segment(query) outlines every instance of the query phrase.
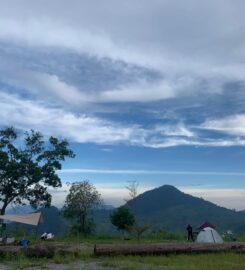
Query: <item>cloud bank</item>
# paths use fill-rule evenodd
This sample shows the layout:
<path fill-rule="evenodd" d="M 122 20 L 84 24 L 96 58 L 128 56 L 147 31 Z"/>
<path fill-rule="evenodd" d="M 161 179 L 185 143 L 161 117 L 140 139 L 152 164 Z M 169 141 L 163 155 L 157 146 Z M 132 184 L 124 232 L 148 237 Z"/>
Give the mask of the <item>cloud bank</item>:
<path fill-rule="evenodd" d="M 245 40 L 244 36 L 245 20 L 242 11 L 245 6 L 245 2 L 225 0 L 199 2 L 192 0 L 180 1 L 117 1 L 107 0 L 100 3 L 94 1 L 51 1 L 11 0 L 0 5 L 0 86 L 1 126 L 13 125 L 21 129 L 36 128 L 46 134 L 53 134 L 66 137 L 74 142 L 104 144 L 122 144 L 156 148 L 162 148 L 182 145 L 189 146 L 218 147 L 245 146 L 244 118 L 245 87 L 244 62 Z"/>

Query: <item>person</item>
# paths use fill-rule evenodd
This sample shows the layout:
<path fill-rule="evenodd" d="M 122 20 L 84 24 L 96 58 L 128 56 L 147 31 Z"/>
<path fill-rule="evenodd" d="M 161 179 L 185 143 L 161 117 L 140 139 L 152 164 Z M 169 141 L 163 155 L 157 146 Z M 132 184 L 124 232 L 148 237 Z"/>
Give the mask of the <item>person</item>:
<path fill-rule="evenodd" d="M 49 232 L 46 232 L 41 235 L 41 240 L 50 240 L 54 238 L 54 235 L 53 234 Z"/>
<path fill-rule="evenodd" d="M 189 223 L 188 226 L 186 228 L 188 234 L 188 238 L 187 238 L 189 242 L 190 240 L 194 241 L 193 232 L 192 227 Z"/>
<path fill-rule="evenodd" d="M 45 232 L 41 235 L 41 240 L 46 240 L 47 238 L 47 234 L 49 233 Z"/>
<path fill-rule="evenodd" d="M 54 238 L 54 235 L 51 233 L 47 233 L 46 240 L 50 240 Z"/>

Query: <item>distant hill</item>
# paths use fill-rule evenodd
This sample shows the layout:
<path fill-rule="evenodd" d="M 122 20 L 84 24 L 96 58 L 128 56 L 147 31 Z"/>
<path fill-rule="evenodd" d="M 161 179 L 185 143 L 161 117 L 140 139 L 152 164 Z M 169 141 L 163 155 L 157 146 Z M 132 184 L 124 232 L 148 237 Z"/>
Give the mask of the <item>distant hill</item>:
<path fill-rule="evenodd" d="M 126 206 L 130 208 L 140 222 L 150 224 L 156 228 L 163 228 L 170 231 L 185 231 L 186 225 L 189 223 L 193 225 L 193 228 L 197 228 L 201 224 L 206 221 L 207 221 L 215 225 L 219 231 L 225 231 L 230 229 L 238 233 L 245 233 L 245 215 L 242 211 L 238 212 L 218 206 L 203 199 L 186 194 L 174 187 L 169 185 L 165 185 L 141 194 L 129 202 Z"/>
<path fill-rule="evenodd" d="M 37 211 L 42 213 L 43 218 L 44 222 L 36 226 L 27 225 L 13 222 L 14 223 L 9 223 L 7 226 L 8 230 L 20 230 L 24 229 L 24 230 L 29 232 L 30 233 L 34 233 L 38 235 L 40 235 L 44 232 L 51 232 L 56 235 L 63 235 L 67 229 L 69 224 L 64 218 L 61 212 L 58 208 L 52 206 L 48 208 L 41 208 Z M 19 213 L 10 213 L 13 214 L 26 214 L 26 212 L 21 212 L 21 208 Z M 34 212 L 33 210 L 28 213 Z"/>
<path fill-rule="evenodd" d="M 42 208 L 38 211 L 41 211 L 44 221 L 43 223 L 38 225 L 38 231 L 39 233 L 48 232 L 48 231 L 51 232 L 56 235 L 63 235 L 67 229 L 68 225 L 69 225 L 68 221 L 64 218 L 62 212 L 57 208 L 53 206 L 52 206 L 48 208 Z"/>
<path fill-rule="evenodd" d="M 146 192 L 138 196 L 125 205 L 127 207 L 134 213 L 138 222 L 151 225 L 151 229 L 161 229 L 174 232 L 186 233 L 185 229 L 188 223 L 192 224 L 194 230 L 206 221 L 216 226 L 217 230 L 220 232 L 231 230 L 237 233 L 245 233 L 245 211 L 236 211 L 221 207 L 203 199 L 186 194 L 174 187 L 169 185 L 165 185 Z M 57 235 L 62 235 L 68 229 L 69 223 L 64 218 L 60 210 L 54 206 L 49 208 L 42 208 L 38 211 L 41 211 L 44 219 L 44 223 L 39 225 L 37 229 L 37 233 L 40 234 L 45 231 L 49 231 Z M 111 206 L 107 206 L 94 212 L 94 219 L 96 223 L 98 233 L 111 234 L 117 233 L 116 229 L 110 222 L 110 215 L 114 210 Z M 36 228 L 32 226 L 24 226 L 30 230 L 36 230 Z M 13 224 L 12 226 L 17 226 Z"/>
<path fill-rule="evenodd" d="M 28 205 L 18 205 L 7 209 L 6 212 L 6 214 L 12 214 L 10 215 L 14 214 L 19 215 L 23 214 L 27 214 L 34 211 L 32 207 Z"/>

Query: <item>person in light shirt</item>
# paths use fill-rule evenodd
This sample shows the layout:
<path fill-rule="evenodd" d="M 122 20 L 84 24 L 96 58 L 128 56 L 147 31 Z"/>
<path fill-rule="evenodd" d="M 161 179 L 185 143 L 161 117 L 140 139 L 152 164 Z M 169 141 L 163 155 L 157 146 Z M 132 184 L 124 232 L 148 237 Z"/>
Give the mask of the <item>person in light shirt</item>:
<path fill-rule="evenodd" d="M 50 240 L 54 238 L 54 235 L 53 234 L 49 232 L 46 232 L 42 234 L 41 237 L 42 240 Z"/>

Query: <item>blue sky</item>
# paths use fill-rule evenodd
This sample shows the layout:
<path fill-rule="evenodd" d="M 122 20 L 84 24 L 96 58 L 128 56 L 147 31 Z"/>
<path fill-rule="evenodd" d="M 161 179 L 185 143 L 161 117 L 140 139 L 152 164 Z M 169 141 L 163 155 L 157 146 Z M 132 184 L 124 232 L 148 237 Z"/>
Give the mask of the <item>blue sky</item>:
<path fill-rule="evenodd" d="M 59 173 L 64 183 L 63 190 L 52 190 L 55 204 L 61 204 L 66 194 L 67 187 L 65 183 L 87 179 L 94 183 L 102 194 L 106 203 L 118 205 L 128 196 L 125 187 L 129 181 L 139 181 L 139 192 L 165 184 L 172 184 L 184 191 L 230 208 L 244 209 L 245 187 L 244 181 L 245 139 L 245 20 L 243 14 L 245 2 L 229 0 L 205 1 L 188 0 L 182 1 L 168 0 L 164 1 L 154 0 L 117 1 L 53 0 L 9 0 L 0 4 L 0 127 L 12 125 L 21 130 L 35 129 L 42 132 L 45 136 L 54 135 L 60 138 L 67 138 L 76 155 L 75 159 L 67 160 Z"/>

